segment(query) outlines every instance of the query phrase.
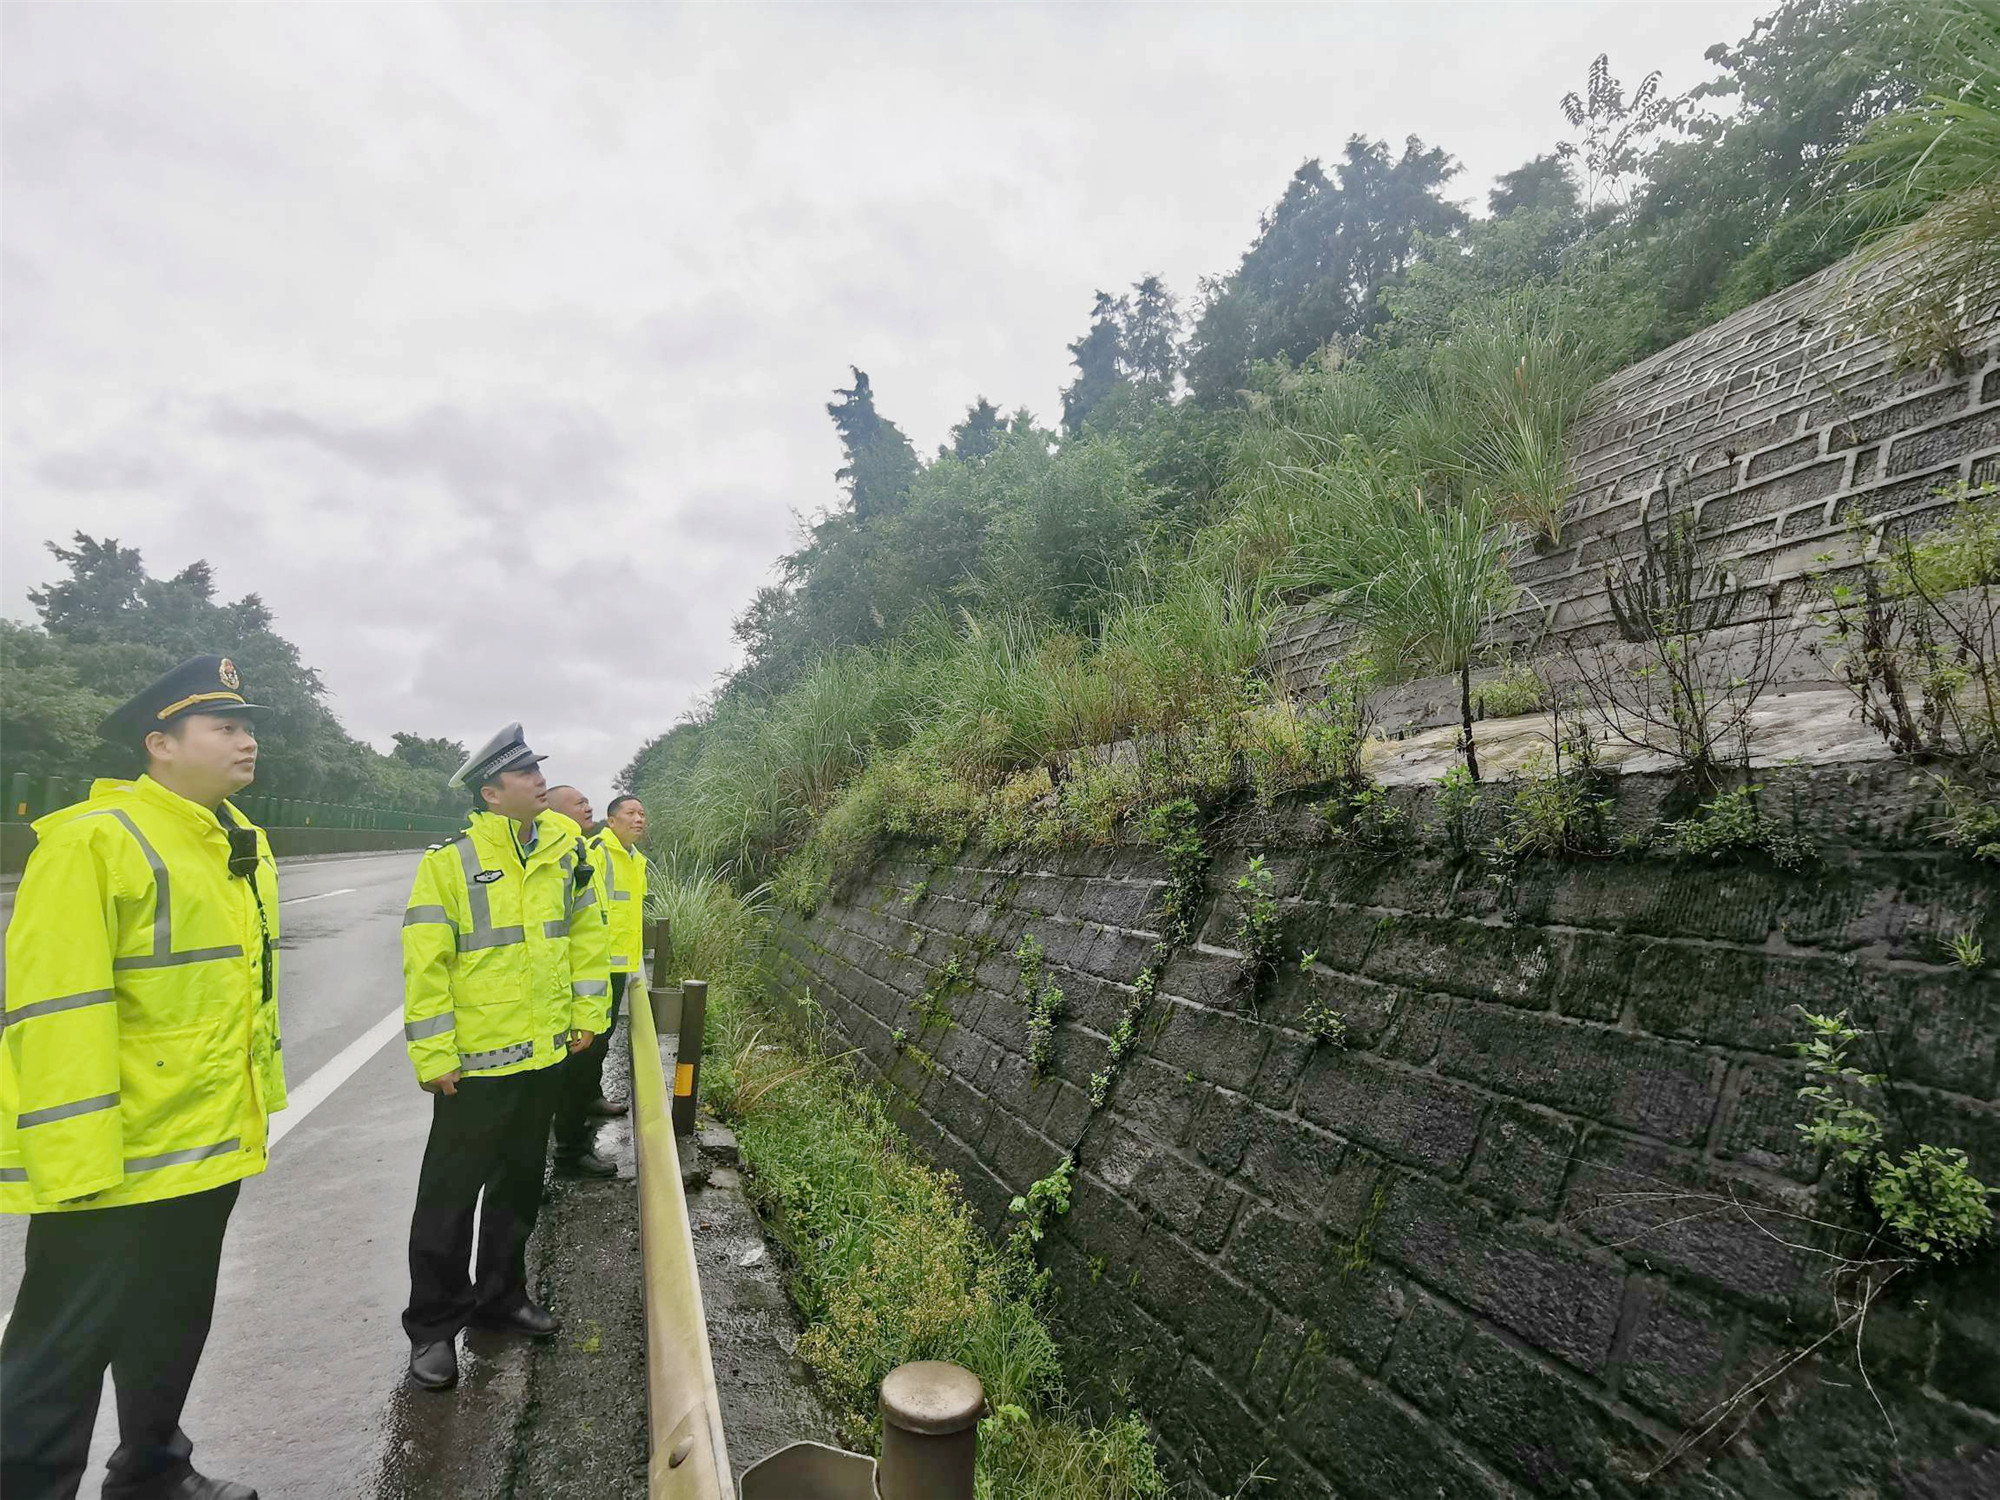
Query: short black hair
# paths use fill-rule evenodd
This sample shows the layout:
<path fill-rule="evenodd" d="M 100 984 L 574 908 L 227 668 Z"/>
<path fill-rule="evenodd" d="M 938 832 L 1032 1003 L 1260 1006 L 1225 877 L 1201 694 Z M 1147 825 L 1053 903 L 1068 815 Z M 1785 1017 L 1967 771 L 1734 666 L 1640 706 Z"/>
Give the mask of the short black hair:
<path fill-rule="evenodd" d="M 634 793 L 623 793 L 614 797 L 608 805 L 605 816 L 607 820 L 616 815 L 620 807 L 627 802 L 635 802 L 641 799 Z"/>

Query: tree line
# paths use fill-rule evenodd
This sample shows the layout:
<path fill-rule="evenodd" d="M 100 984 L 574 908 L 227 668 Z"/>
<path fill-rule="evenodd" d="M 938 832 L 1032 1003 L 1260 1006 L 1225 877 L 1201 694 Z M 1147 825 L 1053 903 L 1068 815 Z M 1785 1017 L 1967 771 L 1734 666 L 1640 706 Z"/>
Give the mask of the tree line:
<path fill-rule="evenodd" d="M 48 544 L 64 571 L 55 581 L 28 594 L 38 622 L 0 621 L 0 775 L 130 776 L 139 769 L 135 751 L 98 740 L 95 727 L 111 710 L 179 661 L 216 651 L 234 660 L 254 700 L 273 709 L 259 725 L 258 794 L 417 812 L 455 812 L 462 800 L 444 786 L 467 752 L 459 742 L 402 731 L 386 756 L 349 735 L 327 703 L 324 679 L 275 628 L 271 610 L 255 592 L 230 602 L 219 598 L 210 564 L 197 560 L 166 579 L 150 575 L 138 550 L 78 532 L 68 545 Z"/>
<path fill-rule="evenodd" d="M 1096 294 L 1054 422 L 977 397 L 933 457 L 922 459 L 859 368 L 826 408 L 842 441 L 841 500 L 812 519 L 734 625 L 742 660 L 693 714 L 640 749 L 619 782 L 708 809 L 682 835 L 702 854 L 764 861 L 800 838 L 796 815 L 750 831 L 755 770 L 750 746 L 840 675 L 869 677 L 885 659 L 939 661 L 973 636 L 1098 660 L 1114 624 L 1147 617 L 1194 572 L 1258 605 L 1314 587 L 1380 605 L 1355 568 L 1363 546 L 1428 528 L 1434 556 L 1381 555 L 1407 572 L 1410 603 L 1452 573 L 1478 584 L 1503 562 L 1509 539 L 1560 529 L 1565 432 L 1595 380 L 1841 259 L 1979 177 L 1983 138 L 1960 129 L 1962 178 L 1913 187 L 1946 154 L 1894 148 L 1894 124 L 1935 135 L 1940 103 L 1964 95 L 1969 49 L 2000 37 L 1996 0 L 1785 0 L 1740 38 L 1708 49 L 1712 77 L 1672 98 L 1651 72 L 1629 88 L 1601 57 L 1578 89 L 1550 106 L 1570 137 L 1500 177 L 1477 218 L 1450 197 L 1459 164 L 1438 144 L 1349 138 L 1335 160 L 1307 159 L 1286 184 L 1234 269 L 1203 280 L 1191 310 L 1154 274 Z M 1405 618 L 1382 624 L 1390 673 L 1461 669 L 1478 621 Z M 797 750 L 853 769 L 903 744 L 913 726 L 890 717 L 856 719 L 852 745 Z M 1977 256 L 1951 293 L 1964 293 L 1992 268 Z M 838 665 L 855 651 L 874 653 L 868 670 Z"/>

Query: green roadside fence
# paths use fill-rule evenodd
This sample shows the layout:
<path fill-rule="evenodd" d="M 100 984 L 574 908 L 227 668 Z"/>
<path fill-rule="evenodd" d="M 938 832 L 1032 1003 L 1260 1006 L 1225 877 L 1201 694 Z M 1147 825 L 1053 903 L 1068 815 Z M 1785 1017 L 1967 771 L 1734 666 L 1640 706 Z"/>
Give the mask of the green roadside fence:
<path fill-rule="evenodd" d="M 438 833 L 457 833 L 465 821 L 460 817 L 358 805 L 260 795 L 253 792 L 231 800 L 249 820 L 267 829 L 305 828 Z M 0 821 L 25 824 L 87 797 L 93 778 L 86 776 L 37 776 L 16 772 L 6 777 L 6 800 Z"/>

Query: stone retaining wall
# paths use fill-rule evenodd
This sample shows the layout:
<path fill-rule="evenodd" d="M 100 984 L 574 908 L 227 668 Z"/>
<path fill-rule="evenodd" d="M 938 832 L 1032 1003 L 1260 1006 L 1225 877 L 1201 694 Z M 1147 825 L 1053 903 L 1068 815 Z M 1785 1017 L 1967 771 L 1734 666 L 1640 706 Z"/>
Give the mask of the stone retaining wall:
<path fill-rule="evenodd" d="M 1877 1033 L 1901 1139 L 1964 1147 L 1987 1182 L 2000 1182 L 2000 978 L 1950 963 L 1945 944 L 1966 932 L 2000 956 L 2000 909 L 1992 874 L 1933 842 L 1925 782 L 1880 765 L 1798 774 L 1784 797 L 1823 855 L 1811 872 L 1650 856 L 1524 864 L 1508 876 L 1420 841 L 1376 853 L 1325 845 L 1303 801 L 1216 827 L 1201 940 L 1172 953 L 1103 1109 L 1089 1095 L 1162 933 L 1154 912 L 1168 876 L 1151 850 L 1129 845 L 1061 857 L 888 858 L 854 890 L 779 934 L 777 992 L 815 1001 L 865 1074 L 886 1084 L 908 1134 L 959 1177 L 988 1227 L 1006 1232 L 1009 1199 L 1076 1153 L 1074 1202 L 1045 1245 L 1073 1374 L 1099 1404 L 1136 1403 L 1192 1492 L 1231 1497 L 1254 1471 L 1274 1480 L 1242 1494 L 1374 1500 L 1513 1496 L 1964 1496 L 2000 1494 L 2000 1253 L 1953 1272 L 1902 1276 L 1867 1319 L 1867 1369 L 1895 1431 L 1852 1366 L 1850 1333 L 1786 1370 L 1650 1480 L 1722 1400 L 1762 1379 L 1834 1325 L 1829 1249 L 1857 1245 L 1805 1221 L 1839 1211 L 1840 1191 L 1799 1137 L 1798 1007 L 1850 1010 Z M 1277 876 L 1283 962 L 1254 998 L 1235 949 L 1235 877 L 1260 853 Z M 1015 950 L 1032 934 L 1068 1000 L 1048 1077 L 1035 1074 Z M 1673 783 L 1629 776 L 1616 795 L 1620 828 L 1652 827 Z M 1308 1016 L 1317 1006 L 1344 1019 L 1346 1047 L 1314 1041 Z M 1397 792 L 1420 829 L 1428 791 Z M 975 981 L 939 988 L 953 957 Z"/>
<path fill-rule="evenodd" d="M 1525 547 L 1512 566 L 1525 598 L 1497 631 L 1506 643 L 1607 628 L 1604 564 L 1639 548 L 1639 517 L 1693 509 L 1707 548 L 1742 583 L 1760 586 L 1749 603 L 1766 614 L 1790 613 L 1806 600 L 1806 576 L 1827 554 L 1845 551 L 1854 521 L 1893 537 L 1928 529 L 1944 515 L 1941 488 L 2000 482 L 2000 306 L 1970 319 L 1967 368 L 1898 371 L 1885 339 L 1849 333 L 1841 306 L 1845 263 L 1737 313 L 1609 379 L 1575 445 L 1576 491 L 1568 507 L 1560 545 Z M 1311 688 L 1342 644 L 1339 625 L 1304 612 L 1274 634 L 1268 660 L 1295 692 Z M 1854 288 L 1865 296 L 1885 273 L 1873 267 Z"/>

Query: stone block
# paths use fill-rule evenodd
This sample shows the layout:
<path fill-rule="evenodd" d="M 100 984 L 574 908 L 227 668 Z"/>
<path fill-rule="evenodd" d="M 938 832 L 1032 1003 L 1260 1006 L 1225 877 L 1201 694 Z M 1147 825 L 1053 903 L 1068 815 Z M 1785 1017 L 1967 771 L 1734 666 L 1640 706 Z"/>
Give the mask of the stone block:
<path fill-rule="evenodd" d="M 1821 438 L 1816 433 L 1752 454 L 1745 467 L 1745 479 L 1754 482 L 1806 462 L 1819 456 Z"/>
<path fill-rule="evenodd" d="M 1807 1145 L 1798 1128 L 1804 1112 L 1797 1092 L 1808 1080 L 1801 1067 L 1773 1066 L 1737 1065 L 1726 1083 L 1712 1148 L 1715 1158 L 1778 1173 L 1802 1182 L 1813 1181 L 1819 1174 L 1818 1152 Z"/>
<path fill-rule="evenodd" d="M 1065 1150 L 1009 1116 L 995 1112 L 987 1134 L 980 1144 L 980 1154 L 1001 1182 L 1016 1194 L 1024 1194 L 1030 1185 L 1053 1172 L 1066 1155 Z"/>
<path fill-rule="evenodd" d="M 1141 1128 L 1156 1139 L 1174 1144 L 1184 1139 L 1200 1107 L 1207 1087 L 1197 1078 L 1189 1078 L 1186 1072 L 1162 1064 L 1144 1055 L 1132 1055 L 1125 1058 L 1109 1097 L 1110 1112 L 1120 1120 Z"/>
<path fill-rule="evenodd" d="M 1167 1146 L 1125 1129 L 1115 1127 L 1088 1135 L 1079 1151 L 1079 1163 L 1129 1203 L 1170 1226 L 1176 1233 L 1190 1239 L 1217 1178 L 1211 1172 Z"/>
<path fill-rule="evenodd" d="M 1616 1032 L 1586 1023 L 1511 1011 L 1497 1006 L 1466 1005 L 1456 1011 L 1438 1064 L 1443 1073 L 1569 1113 L 1596 1118 L 1675 1142 L 1690 1143 L 1704 1137 L 1725 1068 L 1723 1061 L 1690 1047 Z"/>
<path fill-rule="evenodd" d="M 1558 941 L 1536 927 L 1499 925 L 1457 919 L 1405 916 L 1383 923 L 1366 961 L 1367 975 L 1416 990 L 1488 998 L 1537 1009 L 1546 1008 L 1555 985 Z"/>
<path fill-rule="evenodd" d="M 1395 1179 L 1371 1238 L 1375 1253 L 1400 1265 L 1431 1288 L 1473 1308 L 1531 1344 L 1591 1373 L 1601 1369 L 1608 1357 L 1623 1295 L 1624 1271 L 1617 1264 L 1581 1248 L 1556 1231 L 1528 1220 L 1503 1221 L 1492 1209 L 1428 1179 L 1406 1176 Z"/>
<path fill-rule="evenodd" d="M 1169 1326 L 1152 1317 L 1088 1256 L 1056 1237 L 1045 1241 L 1044 1254 L 1057 1295 L 1052 1299 L 1052 1322 L 1062 1341 L 1066 1372 L 1077 1395 L 1111 1409 L 1123 1409 L 1136 1398 L 1147 1409 L 1157 1411 L 1173 1383 L 1182 1356 L 1182 1342 Z"/>
<path fill-rule="evenodd" d="M 1318 1047 L 1312 1039 L 1289 1032 L 1280 1031 L 1273 1034 L 1250 1093 L 1259 1103 L 1275 1109 L 1289 1109 L 1293 1104 L 1300 1079 L 1308 1062 Z"/>
<path fill-rule="evenodd" d="M 1898 437 L 1890 447 L 1885 473 L 1892 477 L 1923 471 L 1990 449 L 2000 447 L 2000 409 L 1986 409 Z"/>
<path fill-rule="evenodd" d="M 1310 1459 L 1343 1496 L 1467 1500 L 1514 1500 L 1513 1496 L 1458 1447 L 1447 1431 L 1357 1372 L 1322 1343 L 1309 1342 L 1297 1360 L 1286 1396 L 1287 1413 L 1282 1432 L 1293 1447 Z"/>
<path fill-rule="evenodd" d="M 1552 997 L 1563 1014 L 1604 1021 L 1615 1021 L 1621 1015 L 1643 945 L 1623 935 L 1579 930 L 1566 935 Z"/>
<path fill-rule="evenodd" d="M 1753 1376 L 1732 1353 L 1737 1343 L 1736 1331 L 1743 1318 L 1736 1308 L 1655 1282 L 1635 1282 L 1631 1292 L 1630 1320 L 1632 1331 L 1617 1356 L 1615 1379 L 1621 1396 L 1684 1428 L 1698 1428 L 1720 1400 Z"/>
<path fill-rule="evenodd" d="M 1990 1276 L 1980 1276 L 1976 1263 L 1956 1274 L 1938 1324 L 1938 1343 L 1932 1382 L 1945 1397 L 1988 1411 L 2000 1413 L 2000 1304 L 1993 1295 Z"/>
<path fill-rule="evenodd" d="M 1146 1047 L 1148 1055 L 1166 1067 L 1179 1069 L 1228 1088 L 1243 1090 L 1254 1080 L 1269 1040 L 1270 1029 L 1248 1019 L 1170 999 L 1165 1004 L 1158 1029 L 1148 1029 Z"/>
<path fill-rule="evenodd" d="M 1689 1154 L 1608 1132 L 1594 1132 L 1584 1143 L 1564 1196 L 1563 1221 L 1636 1264 L 1692 1279 L 1743 1302 L 1780 1314 L 1787 1312 L 1818 1263 L 1786 1242 L 1810 1239 L 1810 1231 L 1792 1216 L 1810 1214 L 1814 1205 L 1804 1189 L 1780 1190 L 1764 1178 L 1719 1172 Z"/>
<path fill-rule="evenodd" d="M 1483 1329 L 1475 1329 L 1463 1348 L 1451 1429 L 1539 1497 L 1625 1495 L 1639 1490 L 1638 1478 L 1654 1466 L 1666 1447 L 1663 1434 L 1648 1431 L 1572 1378 L 1561 1375 Z"/>
<path fill-rule="evenodd" d="M 1473 1191 L 1504 1208 L 1545 1216 L 1554 1211 L 1579 1133 L 1575 1124 L 1549 1111 L 1503 1101 L 1491 1107 L 1465 1184 Z"/>
<path fill-rule="evenodd" d="M 1219 1377 L 1198 1359 L 1184 1361 L 1175 1387 L 1156 1416 L 1164 1434 L 1169 1434 L 1188 1477 L 1207 1493 L 1225 1497 L 1264 1491 L 1309 1500 L 1335 1500 L 1323 1480 L 1273 1440 L 1264 1426 L 1242 1402 L 1240 1387 Z"/>
<path fill-rule="evenodd" d="M 1245 1379 L 1261 1341 L 1268 1312 L 1264 1298 L 1170 1235 L 1154 1232 L 1142 1245 L 1139 1279 L 1133 1290 L 1140 1302 L 1157 1317 L 1180 1329 L 1189 1350 L 1238 1385 Z"/>
<path fill-rule="evenodd" d="M 1459 1173 L 1470 1158 L 1486 1103 L 1480 1095 L 1434 1076 L 1348 1052 L 1322 1051 L 1313 1058 L 1299 1087 L 1298 1113 L 1335 1134 L 1365 1145 L 1393 1159 L 1413 1163 L 1450 1176 Z"/>
<path fill-rule="evenodd" d="M 1396 1334 L 1385 1371 L 1388 1384 L 1428 1414 L 1440 1416 L 1448 1412 L 1456 1377 L 1457 1353 L 1468 1327 L 1468 1319 L 1447 1304 L 1417 1292 L 1411 1296 L 1409 1308 Z"/>
<path fill-rule="evenodd" d="M 1345 1259 L 1345 1246 L 1321 1225 L 1287 1217 L 1260 1206 L 1248 1210 L 1231 1243 L 1229 1261 L 1232 1269 L 1265 1292 L 1282 1310 L 1307 1315 L 1316 1311 L 1322 1285 L 1338 1276 Z"/>
<path fill-rule="evenodd" d="M 1093 1115 L 1088 1096 L 1074 1085 L 1059 1079 L 1038 1080 L 1037 1089 L 1050 1095 L 1049 1110 L 1039 1127 L 1044 1136 L 1068 1148 L 1073 1148 L 1082 1137 Z"/>

